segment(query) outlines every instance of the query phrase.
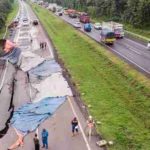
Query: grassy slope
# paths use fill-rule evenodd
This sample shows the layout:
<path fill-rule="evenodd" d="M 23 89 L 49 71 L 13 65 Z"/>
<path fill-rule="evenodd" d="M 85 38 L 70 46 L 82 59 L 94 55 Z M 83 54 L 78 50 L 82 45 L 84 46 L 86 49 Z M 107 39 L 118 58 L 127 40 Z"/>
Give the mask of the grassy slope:
<path fill-rule="evenodd" d="M 73 80 L 77 83 L 77 87 L 80 92 L 86 94 L 81 97 L 87 105 L 89 104 L 91 105 L 90 112 L 96 120 L 102 121 L 102 126 L 97 126 L 98 132 L 100 132 L 105 139 L 110 140 L 114 140 L 115 144 L 109 149 L 116 150 L 128 150 L 126 149 L 135 150 L 149 150 L 150 129 L 150 101 L 149 97 L 150 89 L 149 90 L 150 84 L 149 80 L 144 77 L 131 69 L 128 65 L 121 61 L 103 48 L 98 44 L 86 36 L 75 30 L 70 26 L 63 22 L 63 21 L 52 15 L 48 15 L 48 11 L 41 8 L 37 6 L 34 6 L 34 10 L 40 18 L 47 31 L 58 51 L 59 55 L 64 61 L 66 66 L 70 72 Z M 137 77 L 140 82 L 138 82 L 133 78 Z M 142 82 L 145 82 L 145 86 L 143 86 Z"/>
<path fill-rule="evenodd" d="M 15 0 L 13 4 L 12 5 L 12 10 L 8 15 L 6 22 L 6 26 L 8 26 L 14 18 L 16 15 L 18 11 L 19 6 L 18 8 L 18 2 Z M 0 30 L 0 38 L 2 38 L 5 32 L 5 28 L 4 28 Z"/>

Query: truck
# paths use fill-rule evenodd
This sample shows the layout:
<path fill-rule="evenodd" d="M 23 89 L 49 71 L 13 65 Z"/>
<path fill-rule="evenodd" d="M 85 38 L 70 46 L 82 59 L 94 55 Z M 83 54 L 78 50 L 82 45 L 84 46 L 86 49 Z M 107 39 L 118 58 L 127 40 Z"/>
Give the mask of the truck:
<path fill-rule="evenodd" d="M 109 28 L 113 33 L 114 31 L 115 37 L 116 38 L 123 38 L 124 37 L 124 33 L 123 24 L 118 23 L 111 21 L 109 22 L 104 22 L 102 23 L 102 27 L 103 27 L 107 28 L 105 27 Z"/>
<path fill-rule="evenodd" d="M 85 23 L 90 23 L 90 16 L 86 13 L 81 13 L 81 15 L 79 17 L 80 22 Z"/>

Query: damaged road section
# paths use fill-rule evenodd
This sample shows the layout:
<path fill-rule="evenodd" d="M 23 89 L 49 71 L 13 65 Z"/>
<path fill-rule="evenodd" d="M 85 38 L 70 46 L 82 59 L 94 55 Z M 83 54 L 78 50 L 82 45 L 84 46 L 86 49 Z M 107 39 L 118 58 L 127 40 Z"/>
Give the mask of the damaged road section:
<path fill-rule="evenodd" d="M 6 74 L 3 86 L 0 93 L 0 117 L 1 115 L 0 120 L 0 138 L 5 134 L 8 128 L 8 124 L 10 119 L 12 115 L 13 110 L 12 107 L 12 103 L 14 88 L 13 90 L 14 86 L 14 78 L 16 71 L 15 67 L 11 64 L 9 63 L 7 67 L 7 72 L 10 72 L 8 73 L 10 74 L 6 73 Z"/>

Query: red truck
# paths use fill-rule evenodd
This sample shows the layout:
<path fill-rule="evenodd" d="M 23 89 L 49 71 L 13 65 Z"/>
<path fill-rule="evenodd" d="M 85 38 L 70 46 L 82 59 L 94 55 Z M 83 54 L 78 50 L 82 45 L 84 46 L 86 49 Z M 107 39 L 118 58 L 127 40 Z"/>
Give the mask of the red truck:
<path fill-rule="evenodd" d="M 80 22 L 85 23 L 90 23 L 90 16 L 86 13 L 81 13 L 81 15 L 79 17 Z"/>

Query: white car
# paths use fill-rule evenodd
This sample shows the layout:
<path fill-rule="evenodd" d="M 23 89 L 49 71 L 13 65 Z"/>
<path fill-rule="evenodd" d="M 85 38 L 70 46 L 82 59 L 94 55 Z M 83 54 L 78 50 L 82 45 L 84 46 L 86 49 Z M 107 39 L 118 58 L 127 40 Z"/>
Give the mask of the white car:
<path fill-rule="evenodd" d="M 150 40 L 147 45 L 148 50 L 150 50 Z"/>
<path fill-rule="evenodd" d="M 27 26 L 25 27 L 30 26 L 30 21 L 28 20 L 23 20 L 21 25 L 23 26 Z"/>
<path fill-rule="evenodd" d="M 96 30 L 101 30 L 102 28 L 102 27 L 100 23 L 96 23 L 95 22 L 94 27 Z"/>
<path fill-rule="evenodd" d="M 76 22 L 72 25 L 76 28 L 81 28 L 81 23 L 80 22 Z"/>

